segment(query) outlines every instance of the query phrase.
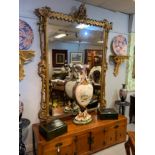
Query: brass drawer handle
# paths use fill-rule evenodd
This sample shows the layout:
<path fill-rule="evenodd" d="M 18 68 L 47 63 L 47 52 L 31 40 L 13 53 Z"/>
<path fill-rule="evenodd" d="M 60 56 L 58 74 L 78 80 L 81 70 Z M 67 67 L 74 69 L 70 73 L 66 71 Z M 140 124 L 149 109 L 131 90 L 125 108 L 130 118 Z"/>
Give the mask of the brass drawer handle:
<path fill-rule="evenodd" d="M 59 155 L 60 151 L 60 146 L 64 145 L 62 144 L 64 143 L 58 143 L 54 146 L 57 148 L 57 154 Z"/>

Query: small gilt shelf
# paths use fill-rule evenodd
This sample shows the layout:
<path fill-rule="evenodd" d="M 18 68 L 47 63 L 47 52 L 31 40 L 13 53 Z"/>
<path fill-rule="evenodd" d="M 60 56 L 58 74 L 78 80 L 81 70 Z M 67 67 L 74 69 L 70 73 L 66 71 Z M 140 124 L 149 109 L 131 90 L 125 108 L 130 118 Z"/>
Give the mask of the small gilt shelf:
<path fill-rule="evenodd" d="M 29 51 L 25 50 L 20 50 L 19 53 L 19 79 L 20 81 L 24 79 L 25 76 L 24 65 L 25 64 L 31 61 L 32 59 L 35 55 L 34 51 L 27 50 Z"/>
<path fill-rule="evenodd" d="M 123 56 L 111 55 L 110 58 L 111 59 L 114 61 L 115 65 L 113 74 L 115 75 L 113 76 L 117 76 L 118 74 L 120 65 L 126 60 L 128 60 L 129 56 Z"/>

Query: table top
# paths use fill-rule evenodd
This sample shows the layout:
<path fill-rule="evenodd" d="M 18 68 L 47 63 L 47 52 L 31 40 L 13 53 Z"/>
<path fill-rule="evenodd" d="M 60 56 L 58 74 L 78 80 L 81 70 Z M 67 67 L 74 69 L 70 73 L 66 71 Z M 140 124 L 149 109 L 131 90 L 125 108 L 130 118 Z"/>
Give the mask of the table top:
<path fill-rule="evenodd" d="M 65 120 L 63 121 L 67 124 L 68 132 L 62 135 L 61 137 L 64 138 L 69 135 L 73 135 L 78 133 L 81 132 L 86 132 L 90 131 L 94 128 L 96 128 L 104 125 L 108 125 L 113 123 L 117 123 L 121 121 L 123 121 L 125 123 L 127 122 L 127 118 L 125 116 L 121 115 L 120 114 L 117 120 L 102 120 L 98 119 L 97 115 L 93 114 L 92 115 L 92 122 L 88 124 L 82 125 L 74 124 L 72 119 Z M 39 123 L 37 124 L 33 124 L 32 127 L 34 134 L 39 143 L 45 143 L 46 141 L 44 137 L 39 133 Z M 54 139 L 59 139 L 60 136 L 59 136 Z"/>
<path fill-rule="evenodd" d="M 115 104 L 123 106 L 129 106 L 130 104 L 130 103 L 126 101 L 122 102 L 121 100 L 117 100 L 116 99 Z"/>

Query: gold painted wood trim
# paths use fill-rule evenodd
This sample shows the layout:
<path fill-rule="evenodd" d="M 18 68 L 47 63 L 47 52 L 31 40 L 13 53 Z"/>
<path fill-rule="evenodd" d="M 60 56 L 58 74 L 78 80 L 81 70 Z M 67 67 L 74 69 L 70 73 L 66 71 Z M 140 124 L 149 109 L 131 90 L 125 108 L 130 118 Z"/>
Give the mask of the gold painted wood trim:
<path fill-rule="evenodd" d="M 103 58 L 101 70 L 101 75 L 102 77 L 101 82 L 102 80 L 101 88 L 101 92 L 102 92 L 100 96 L 101 107 L 105 107 L 106 105 L 105 92 L 105 79 L 107 67 L 106 56 L 107 46 L 108 34 L 110 29 L 111 31 L 112 27 L 112 23 L 105 19 L 103 21 L 99 21 L 88 18 L 87 17 L 85 10 L 81 10 L 79 6 L 79 8 L 78 12 L 74 12 L 73 14 L 65 14 L 58 12 L 53 11 L 48 7 L 44 7 L 36 9 L 35 10 L 34 12 L 39 19 L 38 26 L 39 24 L 40 47 L 41 51 L 41 60 L 38 66 L 39 71 L 38 71 L 40 76 L 42 80 L 41 99 L 41 107 L 38 115 L 39 115 L 40 122 L 41 121 L 46 121 L 50 118 L 49 113 L 49 80 L 48 75 L 49 77 L 48 64 L 48 51 L 47 46 L 48 48 L 47 31 L 47 23 L 49 19 L 53 19 L 62 20 L 66 21 L 71 22 L 83 23 L 89 25 L 101 27 L 104 29 L 104 35 L 103 54 Z M 82 14 L 80 13 L 84 12 L 84 14 Z M 82 9 L 85 7 L 81 6 L 83 7 Z"/>
<path fill-rule="evenodd" d="M 115 75 L 113 76 L 117 76 L 118 74 L 120 65 L 126 60 L 128 60 L 129 56 L 119 56 L 111 55 L 110 58 L 114 61 L 115 65 L 113 74 Z"/>
<path fill-rule="evenodd" d="M 39 8 L 35 10 L 35 14 L 40 17 L 41 15 L 44 18 L 48 17 L 49 18 L 53 19 L 62 20 L 70 22 L 85 23 L 85 24 L 95 26 L 102 27 L 106 30 L 111 30 L 112 28 L 112 23 L 105 19 L 103 21 L 95 20 L 88 18 L 80 18 L 80 19 L 75 17 L 73 13 L 73 15 L 65 14 L 58 12 L 53 11 L 48 7 L 41 7 L 43 8 Z"/>
<path fill-rule="evenodd" d="M 107 46 L 108 38 L 109 29 L 107 30 L 103 30 L 104 34 L 103 32 L 103 41 L 104 39 L 103 49 L 102 58 L 103 56 L 102 60 L 103 59 L 101 66 L 101 77 L 100 84 L 101 88 L 100 99 L 100 104 L 101 102 L 100 106 L 101 108 L 105 108 L 106 106 L 105 91 L 106 80 L 105 82 L 106 72 L 108 67 L 106 59 Z"/>
<path fill-rule="evenodd" d="M 47 23 L 48 17 L 44 16 L 43 18 L 42 16 L 38 14 L 39 16 L 39 23 L 38 21 L 39 28 L 40 44 L 41 56 L 41 60 L 38 65 L 38 73 L 41 78 L 42 82 L 41 94 L 40 111 L 39 110 L 38 116 L 41 121 L 43 120 L 47 120 L 48 118 L 48 105 L 49 101 L 48 96 L 49 92 L 48 83 L 48 55 L 47 57 L 48 52 L 47 48 L 48 44 L 47 37 Z"/>

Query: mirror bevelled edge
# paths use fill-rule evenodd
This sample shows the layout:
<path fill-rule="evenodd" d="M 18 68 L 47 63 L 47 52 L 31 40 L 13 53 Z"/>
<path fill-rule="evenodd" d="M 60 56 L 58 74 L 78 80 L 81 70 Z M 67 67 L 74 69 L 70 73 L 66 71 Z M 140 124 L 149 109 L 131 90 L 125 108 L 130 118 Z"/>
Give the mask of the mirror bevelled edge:
<path fill-rule="evenodd" d="M 42 80 L 41 98 L 40 109 L 38 116 L 41 122 L 42 121 L 46 121 L 52 118 L 49 115 L 49 82 L 48 57 L 48 53 L 47 26 L 47 22 L 49 18 L 60 20 L 64 20 L 64 21 L 81 23 L 94 26 L 101 27 L 103 28 L 103 41 L 104 39 L 103 46 L 103 54 L 102 52 L 103 59 L 101 69 L 101 86 L 100 101 L 100 106 L 101 108 L 106 107 L 105 90 L 105 79 L 107 67 L 106 56 L 108 37 L 109 30 L 113 29 L 112 28 L 112 23 L 105 19 L 103 21 L 99 21 L 88 18 L 87 18 L 85 5 L 81 4 L 78 10 L 72 14 L 65 14 L 58 12 L 53 11 L 48 7 L 44 7 L 36 9 L 35 10 L 34 12 L 39 19 L 38 26 L 39 24 L 40 47 L 41 53 L 41 60 L 38 65 L 38 73 Z"/>

